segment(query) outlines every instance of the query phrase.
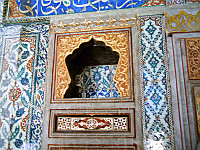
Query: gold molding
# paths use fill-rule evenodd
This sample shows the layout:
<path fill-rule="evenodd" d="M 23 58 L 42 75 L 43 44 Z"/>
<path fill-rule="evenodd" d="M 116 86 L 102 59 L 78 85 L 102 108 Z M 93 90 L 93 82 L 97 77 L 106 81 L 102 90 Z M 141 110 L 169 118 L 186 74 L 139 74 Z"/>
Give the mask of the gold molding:
<path fill-rule="evenodd" d="M 171 16 L 166 12 L 164 12 L 165 19 L 165 23 L 167 31 L 168 32 L 181 32 L 196 31 L 200 31 L 200 9 L 195 15 L 187 13 L 185 10 L 182 10 L 180 11 L 176 14 L 172 16 Z"/>
<path fill-rule="evenodd" d="M 93 21 L 88 19 L 89 18 L 84 18 L 86 19 L 82 21 L 74 20 L 76 19 L 72 20 L 71 19 L 71 23 L 66 24 L 63 20 L 61 21 L 56 25 L 55 20 L 55 22 L 51 21 L 50 26 L 50 32 L 53 33 L 58 33 L 75 32 L 84 31 L 101 30 L 108 29 L 121 28 L 128 27 L 137 26 L 137 15 L 136 15 L 131 18 L 124 16 L 121 18 L 120 19 L 114 18 L 112 16 L 108 19 L 97 18 L 97 19 Z M 70 22 L 68 19 L 67 22 Z"/>
<path fill-rule="evenodd" d="M 188 76 L 189 80 L 200 80 L 200 70 L 199 65 L 200 67 L 200 38 L 186 38 L 185 40 L 186 50 L 187 64 L 188 72 Z"/>
<path fill-rule="evenodd" d="M 120 56 L 116 72 L 113 80 L 116 84 L 116 86 L 119 92 L 121 97 L 127 97 L 130 95 L 129 84 L 128 74 L 129 60 L 129 39 L 128 32 L 123 31 L 125 32 L 115 32 L 97 33 L 83 34 L 77 35 L 73 34 L 63 35 L 58 36 L 57 43 L 57 74 L 56 79 L 57 77 L 56 86 L 56 99 L 60 99 L 64 98 L 64 95 L 66 91 L 69 87 L 69 85 L 71 81 L 69 73 L 66 65 L 65 60 L 68 55 L 72 54 L 75 49 L 79 48 L 80 44 L 90 41 L 91 39 L 92 38 L 98 41 L 103 41 L 106 45 L 111 47 L 113 51 L 114 51 L 118 52 Z"/>

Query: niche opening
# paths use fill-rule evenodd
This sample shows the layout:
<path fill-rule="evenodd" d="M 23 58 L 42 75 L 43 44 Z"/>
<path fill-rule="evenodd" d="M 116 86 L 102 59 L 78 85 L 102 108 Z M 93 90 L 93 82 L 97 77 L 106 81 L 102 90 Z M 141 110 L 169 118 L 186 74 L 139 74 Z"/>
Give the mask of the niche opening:
<path fill-rule="evenodd" d="M 71 80 L 71 82 L 68 89 L 67 89 L 65 93 L 64 98 L 95 98 L 116 97 L 120 97 L 120 95 L 117 89 L 113 80 L 114 75 L 116 70 L 119 59 L 119 53 L 114 51 L 113 52 L 111 47 L 105 45 L 105 43 L 101 41 L 97 41 L 92 38 L 89 42 L 82 43 L 79 48 L 74 50 L 72 54 L 68 55 L 65 60 L 69 73 Z"/>

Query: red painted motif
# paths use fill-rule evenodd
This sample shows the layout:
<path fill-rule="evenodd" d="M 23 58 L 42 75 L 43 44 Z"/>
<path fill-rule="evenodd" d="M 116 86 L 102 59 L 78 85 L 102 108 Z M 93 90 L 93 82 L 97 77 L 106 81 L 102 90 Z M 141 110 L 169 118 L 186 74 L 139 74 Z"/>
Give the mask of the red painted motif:
<path fill-rule="evenodd" d="M 105 119 L 91 118 L 86 118 L 82 120 L 80 120 L 78 121 L 73 123 L 73 126 L 78 126 L 79 128 L 83 128 L 87 130 L 91 130 L 96 129 L 105 128 L 106 126 L 108 127 L 112 124 L 108 121 L 103 120 Z"/>
<path fill-rule="evenodd" d="M 25 132 L 26 130 L 28 118 L 28 113 L 22 120 L 22 122 L 20 124 L 21 129 Z"/>
<path fill-rule="evenodd" d="M 0 120 L 0 130 L 2 125 L 1 117 Z"/>
<path fill-rule="evenodd" d="M 200 0 L 186 0 L 186 3 L 200 3 Z"/>
<path fill-rule="evenodd" d="M 149 0 L 144 4 L 141 6 L 153 6 L 162 5 L 166 5 L 166 4 L 165 0 Z"/>
<path fill-rule="evenodd" d="M 9 10 L 10 13 L 8 18 L 10 19 L 11 18 L 25 17 L 28 17 L 25 15 L 20 13 L 18 7 L 17 2 L 16 4 L 16 0 L 10 0 L 9 6 L 10 12 Z"/>
<path fill-rule="evenodd" d="M 26 67 L 31 73 L 33 70 L 33 63 L 34 57 L 32 57 L 28 62 L 26 65 Z"/>
<path fill-rule="evenodd" d="M 18 99 L 21 95 L 21 92 L 20 87 L 19 89 L 16 85 L 16 81 L 15 84 L 12 90 L 11 88 L 9 94 L 9 98 L 12 102 L 13 100 L 13 103 L 18 100 Z"/>
<path fill-rule="evenodd" d="M 7 71 L 7 70 L 9 66 L 9 65 L 6 59 L 4 59 L 3 68 L 3 72 Z"/>

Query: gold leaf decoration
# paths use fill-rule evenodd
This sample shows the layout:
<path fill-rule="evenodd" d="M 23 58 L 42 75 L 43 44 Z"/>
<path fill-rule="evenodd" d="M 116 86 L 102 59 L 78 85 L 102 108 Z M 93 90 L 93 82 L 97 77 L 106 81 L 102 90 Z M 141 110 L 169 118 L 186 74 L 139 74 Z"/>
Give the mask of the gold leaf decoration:
<path fill-rule="evenodd" d="M 125 16 L 122 16 L 124 17 L 120 19 L 114 18 L 112 16 L 108 19 L 104 20 L 100 18 L 96 18 L 98 19 L 94 21 L 93 22 L 86 18 L 85 20 L 81 22 L 82 21 L 77 21 L 74 19 L 71 23 L 67 24 L 69 25 L 65 24 L 62 20 L 57 26 L 57 28 L 55 24 L 54 26 L 54 22 L 51 22 L 50 31 L 56 33 L 76 32 L 81 31 L 101 30 L 108 29 L 112 29 L 128 27 L 137 26 L 137 15 L 136 15 L 131 18 L 129 18 Z M 59 29 L 57 29 L 58 26 Z M 118 25 L 119 24 L 121 25 Z"/>
<path fill-rule="evenodd" d="M 176 15 L 171 16 L 166 12 L 164 12 L 165 18 L 166 18 L 165 20 L 166 28 L 168 32 L 182 32 L 195 31 L 199 31 L 200 29 L 200 18 L 199 20 L 200 16 L 200 9 L 195 15 L 191 14 L 189 14 L 184 10 L 179 11 Z"/>
<path fill-rule="evenodd" d="M 93 38 L 98 41 L 103 41 L 106 45 L 111 47 L 113 51 L 114 51 L 118 52 L 120 56 L 116 72 L 113 80 L 115 81 L 116 85 L 121 97 L 128 97 L 130 94 L 129 89 L 128 68 L 128 61 L 129 63 L 128 57 L 129 59 L 128 32 L 123 31 L 125 32 L 112 32 L 87 34 L 83 34 L 75 35 L 76 34 L 64 35 L 58 36 L 57 47 L 58 47 L 57 56 L 57 71 L 56 92 L 56 99 L 61 99 L 63 98 L 66 91 L 69 87 L 71 80 L 65 61 L 66 57 L 71 54 L 72 54 L 75 49 L 79 48 L 80 44 L 90 41 L 92 37 Z"/>
<path fill-rule="evenodd" d="M 191 80 L 200 80 L 200 38 L 187 38 L 185 42 L 186 42 L 186 55 L 187 59 L 188 73 L 188 78 Z"/>

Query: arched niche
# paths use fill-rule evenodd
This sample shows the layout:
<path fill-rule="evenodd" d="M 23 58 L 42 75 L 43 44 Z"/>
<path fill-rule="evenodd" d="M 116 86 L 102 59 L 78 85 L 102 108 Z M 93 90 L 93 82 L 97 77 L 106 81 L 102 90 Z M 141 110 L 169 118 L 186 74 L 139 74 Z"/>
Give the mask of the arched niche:
<path fill-rule="evenodd" d="M 113 78 L 114 77 L 113 72 L 115 72 L 114 67 L 115 69 L 117 65 L 119 60 L 119 53 L 115 51 L 113 51 L 111 47 L 105 45 L 105 43 L 101 41 L 97 41 L 92 38 L 90 41 L 81 44 L 79 48 L 75 49 L 72 54 L 68 55 L 65 60 L 71 80 L 71 84 L 70 82 L 69 87 L 65 93 L 64 98 L 90 98 L 109 97 L 113 97 L 113 90 L 114 92 L 114 97 L 116 96 L 118 92 L 116 88 L 114 83 Z M 82 83 L 81 87 L 77 86 L 76 82 L 78 74 L 82 74 L 82 77 L 79 82 L 83 82 Z M 87 85 L 87 84 L 91 84 L 92 85 Z"/>
<path fill-rule="evenodd" d="M 71 82 L 71 78 L 66 64 L 66 57 L 67 57 L 73 53 L 76 49 L 80 48 L 80 45 L 83 43 L 89 42 L 92 38 L 96 41 L 102 41 L 104 44 L 112 49 L 112 51 L 120 53 L 119 54 L 119 59 L 115 75 L 113 79 L 116 84 L 116 88 L 118 89 L 120 96 L 121 97 L 127 97 L 131 96 L 129 81 L 129 72 L 130 74 L 129 65 L 129 57 L 128 33 L 126 32 L 111 32 L 110 33 L 106 33 L 84 34 L 75 34 L 71 35 L 71 34 L 63 36 L 63 35 L 59 36 L 57 39 L 57 44 L 56 42 L 57 47 L 55 67 L 55 76 L 56 81 L 54 85 L 55 89 L 54 91 L 55 99 L 60 100 L 64 99 L 64 96 L 66 92 L 69 88 Z"/>

